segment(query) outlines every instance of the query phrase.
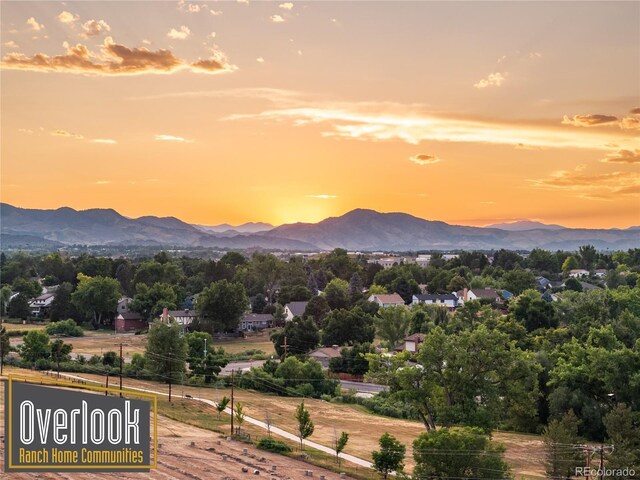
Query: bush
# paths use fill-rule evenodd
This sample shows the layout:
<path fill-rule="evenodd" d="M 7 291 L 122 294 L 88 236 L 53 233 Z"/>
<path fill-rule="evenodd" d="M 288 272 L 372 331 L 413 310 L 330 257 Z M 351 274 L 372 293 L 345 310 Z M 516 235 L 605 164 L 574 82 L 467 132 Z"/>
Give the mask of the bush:
<path fill-rule="evenodd" d="M 48 359 L 40 358 L 35 363 L 35 369 L 38 370 L 50 370 L 51 368 L 51 363 Z"/>
<path fill-rule="evenodd" d="M 7 333 L 9 337 L 20 337 L 24 336 L 28 334 L 29 330 L 8 330 Z"/>
<path fill-rule="evenodd" d="M 276 453 L 286 453 L 291 452 L 291 448 L 283 442 L 279 440 L 271 438 L 263 438 L 258 442 L 257 447 L 260 449 Z"/>
<path fill-rule="evenodd" d="M 49 335 L 63 335 L 71 337 L 79 337 L 84 336 L 84 332 L 82 328 L 77 325 L 75 321 L 71 319 L 55 322 L 51 322 L 46 326 L 46 330 Z"/>

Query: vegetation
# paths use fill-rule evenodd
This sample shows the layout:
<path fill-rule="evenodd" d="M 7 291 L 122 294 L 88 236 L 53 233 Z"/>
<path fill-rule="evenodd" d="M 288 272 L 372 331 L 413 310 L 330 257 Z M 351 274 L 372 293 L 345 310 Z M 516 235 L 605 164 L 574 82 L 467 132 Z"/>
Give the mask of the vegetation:
<path fill-rule="evenodd" d="M 300 450 L 304 450 L 303 441 L 307 438 L 313 434 L 315 428 L 313 423 L 310 417 L 310 413 L 304 406 L 304 401 L 302 401 L 296 410 L 295 417 L 297 421 L 297 433 L 300 440 Z"/>
<path fill-rule="evenodd" d="M 406 447 L 386 431 L 379 439 L 379 444 L 380 450 L 372 452 L 373 468 L 380 473 L 383 478 L 387 479 L 392 472 L 401 473 L 404 469 L 404 460 Z"/>

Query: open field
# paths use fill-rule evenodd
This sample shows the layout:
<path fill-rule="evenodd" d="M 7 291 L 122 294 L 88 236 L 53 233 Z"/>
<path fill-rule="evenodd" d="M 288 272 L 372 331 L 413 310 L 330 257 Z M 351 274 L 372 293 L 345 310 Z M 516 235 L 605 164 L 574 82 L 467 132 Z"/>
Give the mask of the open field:
<path fill-rule="evenodd" d="M 390 418 L 369 414 L 360 407 L 351 405 L 336 404 L 315 399 L 305 399 L 305 404 L 311 413 L 315 426 L 315 431 L 310 440 L 330 447 L 334 437 L 334 429 L 339 433 L 344 430 L 350 433 L 350 440 L 344 452 L 370 461 L 370 453 L 378 448 L 377 441 L 381 434 L 386 431 L 397 437 L 407 448 L 406 466 L 411 469 L 413 465 L 411 444 L 418 435 L 424 432 L 424 427 L 418 422 Z M 544 478 L 544 454 L 542 440 L 537 436 L 500 432 L 495 434 L 494 438 L 506 446 L 506 459 L 512 466 L 517 479 L 524 478 Z M 245 406 L 247 416 L 263 420 L 267 411 L 271 414 L 273 426 L 295 434 L 294 410 L 302 399 L 279 397 L 251 391 L 236 389 L 235 394 L 236 401 L 241 401 Z M 176 397 L 187 394 L 216 401 L 225 395 L 230 397 L 230 390 L 224 389 L 174 386 L 173 392 Z M 168 392 L 168 385 L 155 382 L 123 379 L 124 387 L 144 388 L 161 392 Z M 79 374 L 85 378 L 104 382 L 104 377 L 97 375 Z"/>
<path fill-rule="evenodd" d="M 255 469 L 259 471 L 261 477 L 282 480 L 300 480 L 305 478 L 304 470 L 313 470 L 315 478 L 322 474 L 329 480 L 338 479 L 338 474 L 296 459 L 259 450 L 251 445 L 237 441 L 229 441 L 222 435 L 168 418 L 161 413 L 158 424 L 158 468 L 144 474 L 144 478 L 190 480 L 219 479 L 236 480 L 253 477 Z M 12 473 L 9 477 L 21 480 L 34 478 L 49 479 L 115 478 L 122 479 L 140 479 L 140 472 L 132 473 L 121 472 L 113 473 L 42 473 Z M 0 468 L 3 468 L 4 456 L 4 443 L 0 443 Z M 4 415 L 4 397 L 0 405 L 0 415 Z M 160 412 L 166 409 L 163 405 L 159 405 Z M 249 468 L 247 473 L 242 472 L 243 467 Z M 175 408 L 182 408 L 178 402 Z M 275 464 L 276 471 L 271 470 Z"/>
<path fill-rule="evenodd" d="M 44 325 L 40 324 L 34 324 L 26 323 L 28 324 L 17 323 L 13 323 L 3 322 L 2 325 L 7 331 L 24 330 L 40 330 L 44 329 Z"/>
<path fill-rule="evenodd" d="M 247 338 L 238 338 L 238 337 L 226 340 L 218 339 L 214 340 L 214 346 L 223 348 L 229 353 L 241 353 L 247 350 L 261 350 L 268 355 L 275 354 L 273 343 L 271 342 L 270 337 L 271 330 L 254 333 L 256 334 L 247 334 Z"/>

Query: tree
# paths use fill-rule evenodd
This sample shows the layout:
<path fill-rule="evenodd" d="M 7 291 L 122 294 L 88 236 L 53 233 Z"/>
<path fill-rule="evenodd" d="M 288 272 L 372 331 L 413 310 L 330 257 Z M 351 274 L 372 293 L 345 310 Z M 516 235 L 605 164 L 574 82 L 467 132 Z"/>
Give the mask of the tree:
<path fill-rule="evenodd" d="M 579 251 L 578 251 L 582 268 L 589 270 L 593 268 L 598 256 L 595 247 L 592 245 L 585 245 L 579 247 Z"/>
<path fill-rule="evenodd" d="M 50 309 L 50 320 L 55 322 L 55 321 L 67 319 L 72 317 L 74 313 L 74 309 L 71 302 L 73 287 L 71 283 L 67 282 L 64 282 L 59 285 L 55 292 L 55 296 Z"/>
<path fill-rule="evenodd" d="M 37 280 L 30 281 L 20 277 L 13 282 L 13 286 L 12 291 L 23 294 L 26 298 L 33 298 L 39 296 L 42 292 L 42 288 L 40 284 Z"/>
<path fill-rule="evenodd" d="M 506 270 L 513 270 L 518 266 L 524 264 L 524 259 L 520 255 L 515 252 L 503 249 L 501 249 L 494 253 L 492 266 L 496 267 L 500 267 Z"/>
<path fill-rule="evenodd" d="M 204 357 L 191 357 L 188 359 L 189 363 L 189 367 L 194 375 L 199 375 L 203 376 L 205 384 L 210 384 L 219 375 L 222 370 L 228 363 L 228 358 L 225 352 L 222 348 L 211 348 Z"/>
<path fill-rule="evenodd" d="M 377 334 L 386 342 L 389 349 L 394 349 L 398 344 L 402 340 L 406 337 L 411 321 L 411 313 L 405 306 L 393 306 L 391 307 L 379 309 L 375 317 L 374 317 Z"/>
<path fill-rule="evenodd" d="M 182 376 L 185 371 L 185 366 L 188 349 L 187 343 L 182 334 L 182 327 L 178 324 L 174 322 L 167 324 L 158 321 L 153 323 L 149 330 L 145 352 L 145 364 L 148 370 L 167 381 L 177 382 Z"/>
<path fill-rule="evenodd" d="M 349 285 L 346 281 L 339 278 L 335 278 L 328 283 L 324 291 L 325 297 L 329 306 L 332 310 L 348 308 L 350 304 Z"/>
<path fill-rule="evenodd" d="M 640 414 L 634 411 L 628 406 L 624 404 L 618 404 L 607 414 L 604 420 L 609 441 L 614 445 L 614 450 L 607 457 L 606 467 L 610 470 L 623 470 L 631 466 L 640 466 Z M 612 475 L 608 478 L 612 480 L 625 480 L 627 477 L 620 475 Z"/>
<path fill-rule="evenodd" d="M 230 400 L 227 396 L 223 396 L 223 397 L 216 405 L 216 409 L 218 413 L 218 418 L 220 421 L 221 413 L 224 412 L 228 405 L 230 401 Z"/>
<path fill-rule="evenodd" d="M 552 420 L 544 430 L 543 434 L 546 456 L 545 466 L 547 477 L 554 479 L 568 479 L 574 476 L 576 467 L 581 466 L 583 461 L 580 451 L 572 446 L 579 443 L 578 430 L 579 421 L 575 414 L 571 410 L 559 420 Z"/>
<path fill-rule="evenodd" d="M 132 301 L 129 306 L 130 310 L 138 313 L 147 320 L 152 320 L 159 317 L 165 307 L 166 309 L 173 310 L 177 308 L 177 296 L 172 286 L 166 283 L 156 282 L 150 287 L 143 283 L 136 284 L 136 293 Z"/>
<path fill-rule="evenodd" d="M 361 277 L 356 271 L 351 277 L 349 284 L 348 291 L 351 304 L 355 303 L 362 298 L 363 294 L 363 283 Z"/>
<path fill-rule="evenodd" d="M 10 298 L 12 294 L 11 288 L 5 284 L 0 290 L 0 315 L 5 316 L 7 315 L 7 311 Z"/>
<path fill-rule="evenodd" d="M 319 295 L 311 298 L 307 304 L 305 309 L 304 316 L 312 316 L 318 328 L 323 328 L 324 320 L 330 311 L 330 308 L 324 295 Z"/>
<path fill-rule="evenodd" d="M 342 431 L 340 437 L 335 436 L 334 448 L 336 452 L 336 460 L 338 465 L 340 465 L 340 455 L 346 446 L 348 442 L 349 438 L 349 433 Z"/>
<path fill-rule="evenodd" d="M 71 295 L 71 300 L 78 310 L 91 319 L 92 325 L 97 329 L 102 323 L 103 315 L 116 312 L 117 304 L 120 297 L 120 285 L 118 281 L 112 278 L 99 276 L 95 277 L 89 277 L 81 273 L 77 275 L 79 282 L 76 291 Z"/>
<path fill-rule="evenodd" d="M 365 312 L 359 307 L 356 307 L 351 310 L 334 310 L 325 318 L 325 325 L 322 334 L 322 343 L 325 345 L 342 345 L 360 343 L 373 342 L 375 335 L 375 330 L 373 317 Z"/>
<path fill-rule="evenodd" d="M 524 290 L 535 288 L 535 278 L 534 274 L 528 271 L 518 268 L 505 273 L 502 278 L 502 283 L 504 288 L 515 295 L 520 295 Z"/>
<path fill-rule="evenodd" d="M 5 327 L 3 325 L 0 329 L 0 356 L 2 360 L 9 354 L 11 348 L 10 343 L 10 339 Z"/>
<path fill-rule="evenodd" d="M 51 348 L 49 335 L 43 331 L 37 330 L 33 330 L 23 337 L 23 343 L 19 348 L 20 356 L 27 362 L 34 363 L 41 359 L 49 359 L 51 352 Z"/>
<path fill-rule="evenodd" d="M 31 310 L 29 306 L 29 302 L 26 296 L 22 294 L 18 294 L 9 302 L 7 312 L 8 316 L 13 318 L 26 319 L 31 315 Z"/>
<path fill-rule="evenodd" d="M 241 402 L 236 402 L 234 410 L 234 415 L 238 425 L 237 430 L 239 433 L 240 431 L 245 419 L 244 404 Z"/>
<path fill-rule="evenodd" d="M 224 280 L 213 283 L 202 291 L 198 298 L 196 308 L 200 317 L 196 327 L 211 333 L 218 332 L 228 332 L 237 330 L 241 318 L 249 306 L 249 300 L 241 283 L 234 282 L 232 283 Z"/>
<path fill-rule="evenodd" d="M 534 290 L 529 290 L 520 295 L 510 306 L 510 310 L 515 318 L 526 327 L 527 332 L 531 332 L 540 328 L 548 329 L 549 328 L 554 328 L 558 326 L 558 321 L 555 310 L 552 304 L 543 300 L 538 292 Z"/>
<path fill-rule="evenodd" d="M 296 410 L 295 417 L 298 423 L 298 428 L 297 432 L 300 440 L 300 449 L 303 450 L 304 449 L 303 444 L 304 439 L 305 439 L 312 435 L 314 431 L 314 425 L 310 417 L 309 411 L 305 409 L 303 400 L 299 405 Z"/>
<path fill-rule="evenodd" d="M 404 460 L 406 449 L 395 437 L 386 432 L 379 438 L 379 444 L 380 450 L 372 452 L 373 464 L 373 468 L 381 474 L 384 479 L 388 478 L 390 473 L 395 472 L 401 473 L 404 468 Z"/>
<path fill-rule="evenodd" d="M 416 462 L 413 478 L 418 479 L 447 478 L 468 479 L 483 479 L 510 478 L 510 469 L 508 465 L 503 459 L 504 447 L 493 443 L 488 436 L 481 429 L 465 427 L 450 427 L 422 433 L 413 443 L 414 458 Z"/>
<path fill-rule="evenodd" d="M 60 367 L 60 363 L 64 361 L 68 361 L 70 359 L 69 355 L 74 347 L 70 343 L 65 343 L 60 339 L 55 339 L 51 344 L 51 356 L 52 360 L 56 362 L 58 371 L 59 371 Z"/>
<path fill-rule="evenodd" d="M 285 354 L 284 347 L 286 336 L 287 353 L 295 355 L 303 355 L 314 349 L 319 345 L 320 337 L 317 327 L 310 317 L 300 318 L 297 317 L 286 323 L 284 328 L 275 330 L 270 336 L 277 354 L 281 357 Z"/>
<path fill-rule="evenodd" d="M 581 282 L 575 278 L 570 278 L 565 281 L 564 285 L 567 290 L 569 290 L 578 292 L 582 292 L 583 288 Z"/>
<path fill-rule="evenodd" d="M 331 358 L 329 364 L 329 368 L 331 372 L 340 373 L 346 373 L 359 376 L 363 376 L 369 371 L 369 362 L 366 355 L 370 353 L 375 353 L 375 348 L 369 343 L 364 343 L 362 344 L 356 344 L 351 348 L 343 348 L 340 353 L 340 357 Z"/>
<path fill-rule="evenodd" d="M 579 265 L 578 260 L 573 255 L 569 255 L 564 261 L 562 265 L 562 270 L 565 275 L 569 273 L 570 270 L 578 269 Z"/>

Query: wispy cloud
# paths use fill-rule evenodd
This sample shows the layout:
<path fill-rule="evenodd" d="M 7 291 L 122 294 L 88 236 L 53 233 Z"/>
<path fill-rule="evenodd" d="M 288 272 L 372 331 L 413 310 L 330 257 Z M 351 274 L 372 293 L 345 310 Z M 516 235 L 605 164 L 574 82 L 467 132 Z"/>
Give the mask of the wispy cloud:
<path fill-rule="evenodd" d="M 609 154 L 603 159 L 601 161 L 605 163 L 635 164 L 640 164 L 640 149 L 633 150 L 620 150 L 617 152 L 613 152 Z"/>
<path fill-rule="evenodd" d="M 483 89 L 491 86 L 500 87 L 505 80 L 505 76 L 500 72 L 496 72 L 490 74 L 485 78 L 474 84 L 473 86 L 478 89 Z"/>
<path fill-rule="evenodd" d="M 258 57 L 257 59 L 256 57 L 256 61 L 259 63 L 264 63 L 265 61 L 263 57 Z"/>
<path fill-rule="evenodd" d="M 599 114 L 588 114 L 586 115 L 575 115 L 572 117 L 564 116 L 561 123 L 563 124 L 581 127 L 594 127 L 604 125 L 618 124 L 618 118 L 615 116 Z"/>
<path fill-rule="evenodd" d="M 337 195 L 321 194 L 318 194 L 314 195 L 306 195 L 307 198 L 324 199 L 333 199 L 337 198 Z"/>
<path fill-rule="evenodd" d="M 622 129 L 629 130 L 640 130 L 640 120 L 639 118 L 631 117 L 623 117 L 620 122 L 620 126 Z"/>
<path fill-rule="evenodd" d="M 95 184 L 100 185 L 107 185 L 112 183 L 112 181 L 108 180 L 99 180 L 95 182 Z"/>
<path fill-rule="evenodd" d="M 34 17 L 30 17 L 26 22 L 26 23 L 32 30 L 36 31 L 40 31 L 45 28 L 44 25 L 39 23 Z"/>
<path fill-rule="evenodd" d="M 223 14 L 224 13 L 220 10 L 212 10 L 214 9 L 210 10 L 210 14 L 214 16 L 219 16 Z"/>
<path fill-rule="evenodd" d="M 156 134 L 154 138 L 158 141 L 168 141 L 173 142 L 188 143 L 192 143 L 195 141 L 179 136 L 170 135 L 164 134 Z"/>
<path fill-rule="evenodd" d="M 14 48 L 19 48 L 19 46 L 15 41 L 11 40 L 11 41 L 4 42 L 3 45 L 4 46 L 7 48 L 16 49 Z"/>
<path fill-rule="evenodd" d="M 168 37 L 174 39 L 178 39 L 183 40 L 187 38 L 191 35 L 191 31 L 190 30 L 187 26 L 183 25 L 181 26 L 180 26 L 179 30 L 172 28 L 167 34 Z"/>
<path fill-rule="evenodd" d="M 629 113 L 634 114 L 640 115 L 640 107 L 634 107 L 636 108 L 632 108 Z"/>
<path fill-rule="evenodd" d="M 92 143 L 105 144 L 115 144 L 117 143 L 116 140 L 110 139 L 94 139 L 90 140 Z"/>
<path fill-rule="evenodd" d="M 64 55 L 49 56 L 42 53 L 38 53 L 32 56 L 27 56 L 21 53 L 11 53 L 4 56 L 0 65 L 4 69 L 25 70 L 41 72 L 48 71 L 81 74 L 106 75 L 132 75 L 149 73 L 166 74 L 181 70 L 204 73 L 218 73 L 235 71 L 237 67 L 229 64 L 225 55 L 219 51 L 215 51 L 212 57 L 189 63 L 175 56 L 171 51 L 163 49 L 152 51 L 144 47 L 132 48 L 115 43 L 111 37 L 107 37 L 101 48 L 101 54 L 92 53 L 87 46 L 80 44 L 73 46 L 65 44 L 66 51 Z"/>
<path fill-rule="evenodd" d="M 57 129 L 50 132 L 51 136 L 58 136 L 63 137 L 72 138 L 80 140 L 81 139 L 85 139 L 83 135 L 77 133 L 73 133 L 62 129 Z"/>
<path fill-rule="evenodd" d="M 279 8 L 286 10 L 292 10 L 294 6 L 293 3 L 289 2 L 284 2 L 286 3 L 281 3 L 279 6 Z"/>
<path fill-rule="evenodd" d="M 423 154 L 417 154 L 409 158 L 410 161 L 419 165 L 429 165 L 437 163 L 441 161 L 441 159 L 433 155 Z"/>
<path fill-rule="evenodd" d="M 270 15 L 270 20 L 274 23 L 281 23 L 285 22 L 285 20 L 281 15 L 275 14 L 271 16 Z"/>

